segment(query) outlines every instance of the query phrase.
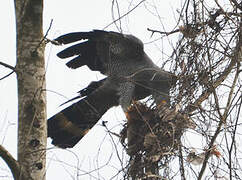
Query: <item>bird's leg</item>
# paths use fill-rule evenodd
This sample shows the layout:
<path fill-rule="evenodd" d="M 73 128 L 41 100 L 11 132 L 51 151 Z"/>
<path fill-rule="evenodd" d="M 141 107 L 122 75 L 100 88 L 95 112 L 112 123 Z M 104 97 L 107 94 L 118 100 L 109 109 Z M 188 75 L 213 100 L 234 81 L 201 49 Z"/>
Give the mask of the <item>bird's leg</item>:
<path fill-rule="evenodd" d="M 128 112 L 132 102 L 132 99 L 134 91 L 135 85 L 131 82 L 125 82 L 120 85 L 119 94 L 120 95 L 119 102 L 122 108 L 126 115 L 127 111 Z"/>

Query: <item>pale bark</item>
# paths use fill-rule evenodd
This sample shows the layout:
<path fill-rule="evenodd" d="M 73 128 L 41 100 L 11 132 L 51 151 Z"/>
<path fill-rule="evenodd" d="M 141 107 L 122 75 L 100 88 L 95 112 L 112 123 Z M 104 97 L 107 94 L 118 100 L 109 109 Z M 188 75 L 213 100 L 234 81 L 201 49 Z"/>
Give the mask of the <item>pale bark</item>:
<path fill-rule="evenodd" d="M 44 49 L 42 27 L 43 0 L 35 0 L 33 1 L 29 0 L 23 1 L 19 0 L 15 0 L 16 23 L 17 29 L 17 63 L 16 67 L 18 88 L 18 162 L 21 167 L 27 174 L 27 179 L 40 180 L 45 179 L 45 161 L 47 132 L 46 129 L 46 95 L 44 90 L 45 88 L 45 74 L 44 53 Z M 22 177 L 18 177 L 18 179 L 25 179 Z"/>

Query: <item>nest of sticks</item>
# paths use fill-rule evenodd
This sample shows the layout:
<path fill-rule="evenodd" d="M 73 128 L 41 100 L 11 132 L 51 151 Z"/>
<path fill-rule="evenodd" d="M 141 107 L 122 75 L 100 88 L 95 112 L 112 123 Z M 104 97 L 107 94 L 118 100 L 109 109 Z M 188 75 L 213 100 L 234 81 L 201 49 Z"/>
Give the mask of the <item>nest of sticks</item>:
<path fill-rule="evenodd" d="M 121 142 L 125 148 L 130 158 L 129 174 L 135 174 L 136 178 L 139 172 L 144 172 L 144 167 L 152 166 L 159 163 L 166 157 L 172 156 L 178 148 L 180 144 L 180 139 L 187 128 L 194 129 L 195 125 L 188 115 L 179 112 L 179 108 L 175 107 L 170 109 L 164 102 L 159 106 L 152 108 L 149 107 L 145 104 L 135 102 L 137 103 L 133 103 L 129 110 L 126 114 L 127 120 L 128 120 L 121 132 Z"/>

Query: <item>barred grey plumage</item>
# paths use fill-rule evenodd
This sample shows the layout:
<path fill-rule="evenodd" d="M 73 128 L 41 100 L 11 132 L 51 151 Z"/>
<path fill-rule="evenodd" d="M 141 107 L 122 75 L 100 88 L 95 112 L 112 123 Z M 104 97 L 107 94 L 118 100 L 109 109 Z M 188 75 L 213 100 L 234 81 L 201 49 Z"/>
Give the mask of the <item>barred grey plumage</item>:
<path fill-rule="evenodd" d="M 85 96 L 85 98 L 65 109 L 48 120 L 48 136 L 53 138 L 52 143 L 63 148 L 72 147 L 85 135 L 86 130 L 91 128 L 101 117 L 107 110 L 113 106 L 120 105 L 125 112 L 128 110 L 132 100 L 139 100 L 148 96 L 152 95 L 157 105 L 164 100 L 169 103 L 169 92 L 174 76 L 170 73 L 162 70 L 156 65 L 151 60 L 144 51 L 144 49 L 142 41 L 132 35 L 127 35 L 115 32 L 110 32 L 99 30 L 95 30 L 90 32 L 77 32 L 64 35 L 57 38 L 56 41 L 61 44 L 66 44 L 82 40 L 87 40 L 65 49 L 56 55 L 62 59 L 78 55 L 76 57 L 67 63 L 67 66 L 74 69 L 86 65 L 92 70 L 101 72 L 108 77 L 98 82 L 93 82 L 86 88 L 80 92 L 80 96 Z M 71 133 L 72 130 L 75 129 L 75 133 Z"/>

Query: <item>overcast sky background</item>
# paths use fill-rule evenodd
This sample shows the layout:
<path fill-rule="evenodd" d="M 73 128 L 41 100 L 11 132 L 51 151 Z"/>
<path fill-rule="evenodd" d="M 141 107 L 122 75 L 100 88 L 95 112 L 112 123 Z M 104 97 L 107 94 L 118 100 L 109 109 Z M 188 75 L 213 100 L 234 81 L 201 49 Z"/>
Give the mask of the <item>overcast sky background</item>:
<path fill-rule="evenodd" d="M 64 150 L 53 147 L 48 139 L 47 164 L 47 180 L 54 179 L 109 179 L 117 174 L 121 167 L 120 159 L 125 162 L 127 158 L 121 149 L 118 157 L 113 143 L 106 131 L 101 125 L 102 120 L 108 120 L 108 128 L 118 133 L 120 130 L 120 124 L 124 123 L 124 115 L 118 106 L 111 110 L 102 117 L 101 121 L 72 149 Z M 112 14 L 112 0 L 99 0 L 95 1 L 85 0 L 70 0 L 66 1 L 54 0 L 44 1 L 44 33 L 46 32 L 53 18 L 53 23 L 48 35 L 48 39 L 53 39 L 62 34 L 75 31 L 88 31 L 94 29 L 101 29 L 119 31 L 114 24 L 107 27 L 113 21 Z M 121 26 L 124 33 L 133 34 L 142 40 L 145 44 L 145 50 L 157 65 L 167 59 L 171 52 L 170 42 L 165 38 L 161 41 L 153 41 L 159 38 L 158 33 L 151 37 L 151 33 L 147 31 L 147 28 L 170 31 L 175 27 L 178 16 L 176 12 L 177 8 L 181 9 L 182 1 L 174 0 L 147 0 L 128 15 L 121 20 Z M 86 68 L 80 68 L 76 70 L 68 69 L 65 65 L 66 61 L 58 59 L 55 54 L 65 47 L 56 46 L 49 44 L 46 47 L 46 70 L 47 92 L 47 116 L 50 117 L 65 107 L 58 107 L 62 103 L 76 95 L 76 92 L 85 87 L 92 81 L 100 79 L 102 76 L 97 72 L 92 72 Z M 0 82 L 0 143 L 16 158 L 17 142 L 17 103 L 16 76 L 14 74 Z M 5 0 L 0 3 L 0 20 L 1 24 L 0 33 L 0 61 L 7 63 L 15 67 L 16 60 L 16 41 L 14 11 L 14 5 L 13 1 Z M 119 0 L 120 15 L 125 14 L 137 5 L 141 0 L 137 1 Z M 0 159 L 0 179 L 11 179 L 11 174 L 4 162 Z M 1 77 L 12 71 L 3 67 L 0 67 L 0 77 Z M 173 34 L 168 40 L 175 42 L 179 36 Z M 117 13 L 117 7 L 115 5 L 115 19 L 118 18 Z M 81 176 L 79 175 L 94 171 L 91 175 L 85 175 Z M 118 138 L 114 137 L 115 143 L 118 143 Z M 118 179 L 122 179 L 121 175 Z M 101 168 L 98 170 L 94 169 Z"/>

